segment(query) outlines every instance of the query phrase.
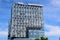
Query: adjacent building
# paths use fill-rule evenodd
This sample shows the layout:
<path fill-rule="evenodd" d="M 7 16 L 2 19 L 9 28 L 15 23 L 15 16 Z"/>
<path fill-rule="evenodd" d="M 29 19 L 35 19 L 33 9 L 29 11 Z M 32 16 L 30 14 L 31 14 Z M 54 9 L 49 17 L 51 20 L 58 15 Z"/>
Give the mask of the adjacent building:
<path fill-rule="evenodd" d="M 39 38 L 43 36 L 44 36 L 44 29 L 43 16 L 43 8 L 42 10 L 43 6 L 42 5 L 32 4 L 25 4 L 18 2 L 17 3 L 13 3 L 11 13 L 11 19 L 9 23 L 9 27 L 7 28 L 9 28 L 8 37 L 9 40 L 34 40 L 35 38 Z"/>

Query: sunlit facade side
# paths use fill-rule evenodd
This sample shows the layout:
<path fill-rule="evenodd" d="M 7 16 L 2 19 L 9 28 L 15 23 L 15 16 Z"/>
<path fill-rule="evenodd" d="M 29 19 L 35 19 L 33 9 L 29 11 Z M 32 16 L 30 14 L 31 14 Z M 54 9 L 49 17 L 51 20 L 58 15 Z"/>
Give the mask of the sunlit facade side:
<path fill-rule="evenodd" d="M 11 25 L 10 32 L 11 30 L 10 35 L 10 39 L 13 40 L 32 40 L 36 38 L 40 38 L 40 37 L 44 36 L 44 31 L 43 26 L 44 28 L 43 23 L 43 19 L 42 6 L 34 5 L 30 5 L 17 3 L 14 3 L 12 7 L 11 20 Z"/>

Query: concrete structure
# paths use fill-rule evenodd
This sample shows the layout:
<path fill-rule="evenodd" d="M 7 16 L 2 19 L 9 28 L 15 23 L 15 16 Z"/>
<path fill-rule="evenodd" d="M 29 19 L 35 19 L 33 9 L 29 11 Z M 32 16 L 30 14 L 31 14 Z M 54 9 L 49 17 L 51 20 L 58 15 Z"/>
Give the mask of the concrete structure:
<path fill-rule="evenodd" d="M 44 30 L 43 27 L 44 29 L 43 22 L 43 15 L 42 10 L 43 12 L 42 7 L 42 5 L 38 5 L 34 4 L 36 5 L 28 4 L 29 5 L 21 3 L 17 2 L 19 3 L 14 3 L 12 6 L 11 16 L 11 20 L 9 24 L 9 30 L 8 39 L 13 40 L 34 40 L 35 38 L 39 38 L 43 36 L 44 36 Z"/>

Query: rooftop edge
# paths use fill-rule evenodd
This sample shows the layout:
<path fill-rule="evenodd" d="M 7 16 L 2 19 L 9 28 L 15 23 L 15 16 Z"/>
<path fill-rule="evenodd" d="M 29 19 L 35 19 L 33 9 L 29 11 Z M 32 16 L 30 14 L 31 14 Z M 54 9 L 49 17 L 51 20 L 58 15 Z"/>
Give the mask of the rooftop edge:
<path fill-rule="evenodd" d="M 44 6 L 40 4 L 35 4 L 27 3 L 29 4 L 25 4 L 28 5 L 39 6 Z M 23 2 L 17 2 L 17 4 L 24 4 L 25 5 Z"/>

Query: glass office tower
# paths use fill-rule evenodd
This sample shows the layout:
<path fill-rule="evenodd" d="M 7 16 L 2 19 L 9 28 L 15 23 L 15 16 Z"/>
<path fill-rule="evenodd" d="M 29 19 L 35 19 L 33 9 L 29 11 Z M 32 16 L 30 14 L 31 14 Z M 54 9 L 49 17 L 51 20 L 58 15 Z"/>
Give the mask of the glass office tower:
<path fill-rule="evenodd" d="M 30 4 L 25 4 L 21 3 L 17 2 L 19 3 L 15 3 L 12 5 L 11 18 L 11 22 L 10 20 L 11 24 L 10 22 L 11 25 L 9 27 L 10 29 L 8 30 L 10 30 L 8 38 L 11 40 L 34 40 L 35 38 L 39 38 L 43 36 L 44 36 L 44 31 L 43 27 L 44 29 L 43 22 L 43 15 L 42 10 L 43 12 L 42 7 L 42 5 Z"/>

